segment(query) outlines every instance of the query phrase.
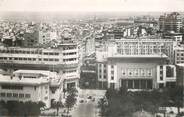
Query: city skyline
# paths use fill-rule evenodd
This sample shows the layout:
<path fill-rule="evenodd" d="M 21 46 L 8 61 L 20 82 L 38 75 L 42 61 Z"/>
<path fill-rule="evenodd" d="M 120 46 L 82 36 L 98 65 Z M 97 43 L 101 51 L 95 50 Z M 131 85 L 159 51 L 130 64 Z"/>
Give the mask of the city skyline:
<path fill-rule="evenodd" d="M 134 0 L 95 0 L 91 1 L 87 0 L 66 0 L 68 1 L 60 0 L 21 0 L 21 4 L 19 0 L 1 0 L 0 3 L 0 11 L 34 11 L 32 12 L 39 11 L 43 12 L 54 11 L 72 11 L 83 12 L 87 11 L 98 12 L 108 12 L 112 11 L 112 12 L 116 11 L 133 12 L 137 11 L 158 12 L 162 11 L 165 12 L 180 11 L 180 12 L 184 11 L 184 6 L 183 8 L 184 1 L 182 0 Z"/>

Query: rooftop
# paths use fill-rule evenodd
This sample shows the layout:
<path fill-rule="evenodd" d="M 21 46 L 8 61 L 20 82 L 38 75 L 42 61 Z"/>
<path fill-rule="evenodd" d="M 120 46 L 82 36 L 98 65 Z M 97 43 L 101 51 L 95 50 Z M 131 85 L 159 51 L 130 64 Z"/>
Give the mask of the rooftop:
<path fill-rule="evenodd" d="M 50 82 L 49 79 L 45 78 L 41 77 L 43 78 L 33 79 L 35 78 L 30 79 L 32 78 L 24 78 L 20 79 L 16 77 L 13 77 L 11 80 L 11 76 L 7 76 L 0 74 L 0 84 L 12 84 L 27 85 L 35 85 L 46 84 Z"/>
<path fill-rule="evenodd" d="M 168 57 L 164 54 L 158 54 L 144 55 L 128 55 L 114 54 L 116 55 L 108 56 L 108 58 L 166 58 Z"/>
<path fill-rule="evenodd" d="M 184 67 L 184 63 L 180 63 L 178 64 L 177 65 L 177 66 Z"/>
<path fill-rule="evenodd" d="M 40 74 L 48 76 L 56 77 L 57 73 L 56 72 L 52 72 L 44 70 L 16 70 L 18 71 L 14 71 L 13 74 Z"/>

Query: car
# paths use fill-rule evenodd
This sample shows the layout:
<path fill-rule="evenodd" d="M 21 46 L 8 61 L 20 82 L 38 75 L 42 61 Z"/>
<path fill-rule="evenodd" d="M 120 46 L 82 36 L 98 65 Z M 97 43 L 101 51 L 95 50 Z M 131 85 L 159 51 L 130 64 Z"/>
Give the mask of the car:
<path fill-rule="evenodd" d="M 92 96 L 88 96 L 88 99 L 92 99 Z"/>
<path fill-rule="evenodd" d="M 93 98 L 92 100 L 94 103 L 95 99 L 95 98 Z"/>
<path fill-rule="evenodd" d="M 82 103 L 85 101 L 83 100 L 78 101 L 81 103 Z"/>

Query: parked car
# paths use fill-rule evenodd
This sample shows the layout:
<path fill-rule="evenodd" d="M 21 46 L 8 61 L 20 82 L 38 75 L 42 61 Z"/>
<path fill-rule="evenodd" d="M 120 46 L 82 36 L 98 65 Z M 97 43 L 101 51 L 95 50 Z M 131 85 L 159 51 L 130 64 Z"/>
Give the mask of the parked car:
<path fill-rule="evenodd" d="M 92 96 L 88 96 L 88 99 L 92 99 Z"/>
<path fill-rule="evenodd" d="M 85 101 L 83 100 L 78 101 L 81 103 L 82 103 Z"/>

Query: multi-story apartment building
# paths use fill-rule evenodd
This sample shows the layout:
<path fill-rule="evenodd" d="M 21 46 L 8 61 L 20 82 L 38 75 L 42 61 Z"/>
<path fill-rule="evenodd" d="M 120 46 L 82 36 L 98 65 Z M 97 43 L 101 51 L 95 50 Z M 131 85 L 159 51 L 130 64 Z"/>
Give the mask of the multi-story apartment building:
<path fill-rule="evenodd" d="M 65 87 L 63 88 L 78 87 L 79 73 L 78 58 L 79 60 L 78 51 L 78 44 L 76 43 L 66 42 L 68 43 L 62 43 L 57 46 L 57 48 L 53 49 L 33 48 L 25 48 L 11 47 L 5 48 L 7 47 L 1 47 L 0 50 L 1 55 L 0 58 L 0 67 L 6 71 L 10 73 L 15 70 L 20 69 L 40 70 L 46 70 L 55 71 L 61 75 L 64 76 Z"/>
<path fill-rule="evenodd" d="M 99 85 L 101 87 L 106 88 L 106 87 L 118 89 L 121 87 L 125 87 L 129 89 L 137 90 L 141 89 L 145 89 L 162 88 L 163 86 L 167 86 L 170 87 L 175 86 L 176 77 L 175 72 L 175 67 L 171 65 L 170 65 L 173 70 L 173 75 L 169 76 L 166 71 L 170 68 L 167 64 L 168 62 L 168 57 L 166 54 L 171 55 L 170 54 L 172 53 L 162 50 L 165 48 L 162 46 L 170 46 L 170 50 L 168 51 L 172 51 L 172 42 L 166 42 L 168 41 L 164 40 L 130 40 L 126 39 L 128 40 L 118 40 L 113 43 L 111 41 L 107 48 L 101 51 L 97 51 L 96 56 L 97 54 L 97 69 Z M 166 43 L 170 43 L 167 45 L 162 45 Z M 161 65 L 163 69 L 159 69 Z M 164 53 L 165 51 L 166 53 L 165 55 Z M 165 41 L 165 43 L 162 41 Z"/>
<path fill-rule="evenodd" d="M 0 100 L 9 101 L 9 100 L 26 101 L 30 101 L 37 102 L 41 101 L 45 103 L 47 108 L 48 108 L 52 105 L 53 101 L 61 101 L 62 97 L 63 84 L 63 79 L 59 77 L 56 72 L 53 72 L 41 70 L 18 70 L 9 75 L 0 75 Z"/>
<path fill-rule="evenodd" d="M 174 12 L 170 14 L 161 15 L 159 19 L 159 26 L 160 30 L 164 32 L 169 31 L 173 31 L 179 33 L 181 31 L 182 25 L 182 19 L 179 13 L 175 12 Z"/>

